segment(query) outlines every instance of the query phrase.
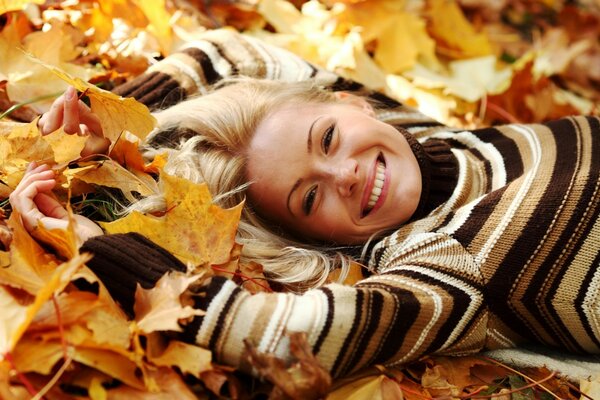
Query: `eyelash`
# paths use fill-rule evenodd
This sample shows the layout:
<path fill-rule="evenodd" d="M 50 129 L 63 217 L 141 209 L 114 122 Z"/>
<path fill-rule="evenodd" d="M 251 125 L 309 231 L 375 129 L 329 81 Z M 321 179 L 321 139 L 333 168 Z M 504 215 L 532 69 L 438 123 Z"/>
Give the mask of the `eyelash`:
<path fill-rule="evenodd" d="M 318 186 L 312 186 L 305 196 L 303 202 L 303 210 L 305 214 L 305 215 L 309 215 L 311 211 L 316 197 L 317 187 Z"/>
<path fill-rule="evenodd" d="M 316 196 L 318 186 L 312 186 L 304 198 L 303 203 L 303 210 L 306 215 L 309 215 L 312 209 Z M 335 128 L 335 124 L 328 127 L 324 134 L 322 138 L 321 144 L 323 152 L 326 154 L 328 153 L 332 142 Z"/>
<path fill-rule="evenodd" d="M 332 125 L 328 127 L 323 136 L 321 144 L 324 153 L 327 154 L 329 150 L 333 137 L 335 126 L 335 124 L 332 124 Z"/>

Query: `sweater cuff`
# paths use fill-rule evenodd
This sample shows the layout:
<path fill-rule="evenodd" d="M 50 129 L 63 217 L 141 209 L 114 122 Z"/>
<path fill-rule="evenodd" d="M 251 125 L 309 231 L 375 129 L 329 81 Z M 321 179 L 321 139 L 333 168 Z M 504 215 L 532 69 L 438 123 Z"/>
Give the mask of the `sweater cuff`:
<path fill-rule="evenodd" d="M 187 270 L 186 266 L 166 250 L 138 233 L 129 233 L 98 236 L 88 239 L 79 251 L 92 253 L 93 257 L 86 265 L 94 272 L 106 287 L 112 297 L 120 303 L 126 313 L 131 317 L 133 316 L 133 307 L 136 288 L 138 283 L 145 289 L 152 288 L 161 277 L 168 271 L 175 270 L 183 272 Z"/>

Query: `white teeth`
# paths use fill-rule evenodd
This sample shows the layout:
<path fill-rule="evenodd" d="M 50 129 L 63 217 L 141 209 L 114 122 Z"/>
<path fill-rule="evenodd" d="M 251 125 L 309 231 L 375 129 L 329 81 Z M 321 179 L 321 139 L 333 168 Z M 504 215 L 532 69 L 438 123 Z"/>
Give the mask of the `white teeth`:
<path fill-rule="evenodd" d="M 365 212 L 369 212 L 373 208 L 377 202 L 381 194 L 385 179 L 385 166 L 381 161 L 377 161 L 376 171 L 374 183 L 367 205 Z"/>

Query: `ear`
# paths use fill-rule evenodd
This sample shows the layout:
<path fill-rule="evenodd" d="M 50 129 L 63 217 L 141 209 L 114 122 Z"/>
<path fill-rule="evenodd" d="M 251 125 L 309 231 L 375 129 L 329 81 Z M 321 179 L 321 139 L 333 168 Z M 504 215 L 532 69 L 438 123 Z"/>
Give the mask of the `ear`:
<path fill-rule="evenodd" d="M 372 106 L 365 98 L 343 91 L 333 92 L 335 98 L 345 103 L 353 105 L 360 108 L 364 112 L 368 115 L 372 117 L 376 116 L 375 112 Z"/>

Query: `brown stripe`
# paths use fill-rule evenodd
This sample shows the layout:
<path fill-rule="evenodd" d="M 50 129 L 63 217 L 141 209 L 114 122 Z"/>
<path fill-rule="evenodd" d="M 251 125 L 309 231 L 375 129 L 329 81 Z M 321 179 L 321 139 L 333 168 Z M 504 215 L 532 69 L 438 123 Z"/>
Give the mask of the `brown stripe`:
<path fill-rule="evenodd" d="M 204 75 L 206 82 L 210 85 L 222 79 L 223 78 L 214 68 L 212 61 L 206 53 L 202 50 L 198 48 L 193 47 L 184 50 L 183 52 L 194 59 L 200 66 L 200 68 Z"/>

